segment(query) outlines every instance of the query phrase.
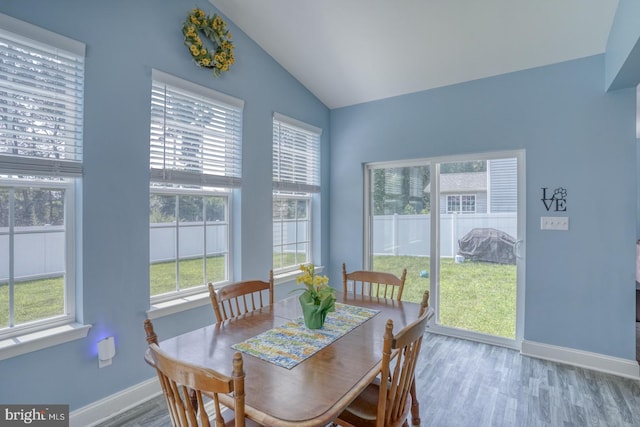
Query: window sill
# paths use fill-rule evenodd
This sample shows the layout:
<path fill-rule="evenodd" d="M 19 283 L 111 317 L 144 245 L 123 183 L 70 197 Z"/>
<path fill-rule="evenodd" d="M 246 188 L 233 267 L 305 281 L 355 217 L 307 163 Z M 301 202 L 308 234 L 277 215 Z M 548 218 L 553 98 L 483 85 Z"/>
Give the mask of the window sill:
<path fill-rule="evenodd" d="M 293 270 L 295 271 L 290 271 L 278 274 L 274 274 L 274 285 L 278 285 L 289 282 L 293 280 L 299 275 L 300 275 L 300 271 L 298 270 Z"/>
<path fill-rule="evenodd" d="M 274 285 L 277 285 L 289 282 L 301 275 L 300 269 L 293 270 L 274 275 Z M 315 271 L 318 275 L 324 270 L 324 266 L 315 266 Z"/>
<path fill-rule="evenodd" d="M 160 302 L 152 304 L 150 309 L 146 313 L 148 318 L 152 320 L 191 309 L 211 304 L 209 293 L 207 292 L 192 295 L 178 298 L 172 300 Z"/>
<path fill-rule="evenodd" d="M 150 320 L 156 319 L 203 306 L 211 304 L 209 293 L 205 292 L 178 298 L 172 300 L 155 303 L 152 304 L 150 309 L 145 313 Z M 284 284 L 293 280 L 300 275 L 300 270 L 294 270 L 280 274 L 274 275 L 274 285 Z M 324 267 L 316 266 L 316 272 L 320 273 Z"/>
<path fill-rule="evenodd" d="M 0 340 L 0 360 L 3 360 L 57 345 L 86 337 L 92 325 L 86 325 L 75 323 L 65 325 L 27 334 Z"/>

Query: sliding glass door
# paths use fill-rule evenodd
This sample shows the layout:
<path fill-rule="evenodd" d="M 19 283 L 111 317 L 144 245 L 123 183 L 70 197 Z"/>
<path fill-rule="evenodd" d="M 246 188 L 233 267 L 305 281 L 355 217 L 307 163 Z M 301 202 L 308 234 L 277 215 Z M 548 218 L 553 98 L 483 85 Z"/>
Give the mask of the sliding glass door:
<path fill-rule="evenodd" d="M 436 317 L 431 327 L 433 331 L 518 348 L 522 336 L 524 261 L 524 222 L 522 216 L 524 200 L 524 153 L 520 151 L 367 165 L 365 180 L 368 198 L 365 212 L 367 228 L 365 268 L 393 273 L 399 276 L 403 268 L 408 269 L 403 300 L 419 302 L 423 291 L 429 288 Z"/>
<path fill-rule="evenodd" d="M 404 300 L 420 302 L 423 294 L 430 286 L 429 273 L 430 267 L 431 225 L 429 184 L 431 166 L 428 163 L 395 165 L 369 168 L 369 197 L 370 201 L 368 218 L 370 242 L 369 247 L 368 268 L 378 271 L 390 272 L 400 277 L 404 268 L 407 268 L 407 278 L 403 296 Z"/>

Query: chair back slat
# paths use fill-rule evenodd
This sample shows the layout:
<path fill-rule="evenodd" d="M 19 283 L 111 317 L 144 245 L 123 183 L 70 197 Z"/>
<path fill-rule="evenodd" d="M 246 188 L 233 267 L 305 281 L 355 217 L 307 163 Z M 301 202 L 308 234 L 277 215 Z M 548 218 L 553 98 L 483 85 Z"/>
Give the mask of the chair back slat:
<path fill-rule="evenodd" d="M 145 361 L 155 368 L 161 385 L 172 423 L 175 427 L 210 427 L 209 415 L 205 407 L 204 394 L 213 398 L 215 413 L 215 426 L 220 427 L 225 426 L 225 421 L 222 416 L 222 410 L 218 395 L 225 394 L 233 396 L 233 404 L 231 408 L 235 414 L 235 427 L 245 427 L 245 378 L 242 355 L 238 352 L 235 353 L 232 362 L 232 376 L 228 376 L 216 371 L 173 358 L 162 351 L 158 345 L 156 336 L 151 321 L 147 318 L 144 323 L 144 327 L 149 344 L 145 354 Z"/>
<path fill-rule="evenodd" d="M 352 294 L 380 298 L 401 300 L 407 273 L 406 267 L 402 272 L 401 277 L 398 277 L 391 273 L 383 272 L 362 270 L 347 272 L 345 262 L 342 266 L 343 278 L 343 288 L 345 294 L 351 292 Z"/>
<path fill-rule="evenodd" d="M 158 344 L 158 339 L 153 327 L 152 323 L 150 319 L 145 319 L 144 324 L 144 328 L 146 336 L 147 343 L 150 344 Z"/>
<path fill-rule="evenodd" d="M 396 334 L 393 334 L 393 321 L 389 319 L 386 325 L 383 344 L 383 354 L 381 378 L 388 378 L 388 381 L 381 380 L 378 402 L 377 427 L 397 425 L 407 418 L 410 410 L 410 398 L 412 385 L 415 380 L 415 370 L 422 343 L 422 338 L 429 319 L 428 302 L 428 291 L 424 294 L 419 317 Z M 392 361 L 394 361 L 392 370 Z"/>
<path fill-rule="evenodd" d="M 215 289 L 212 283 L 208 284 L 209 291 L 211 302 L 213 306 L 217 322 L 221 322 L 225 320 L 230 319 L 266 306 L 266 300 L 268 305 L 272 305 L 274 301 L 274 284 L 273 271 L 270 270 L 269 281 L 253 280 L 242 281 L 234 283 Z M 268 296 L 268 300 L 263 297 L 265 291 Z"/>
<path fill-rule="evenodd" d="M 393 319 L 387 320 L 383 336 L 382 358 L 380 374 L 338 417 L 335 423 L 341 426 L 352 427 L 360 426 L 393 427 L 408 426 L 407 416 L 412 412 L 412 425 L 420 424 L 415 379 L 415 371 L 421 348 L 423 336 L 428 322 L 432 315 L 429 305 L 429 291 L 425 291 L 420 306 L 420 311 L 417 319 L 407 325 L 396 334 L 393 333 Z M 347 271 L 343 265 L 343 273 Z"/>

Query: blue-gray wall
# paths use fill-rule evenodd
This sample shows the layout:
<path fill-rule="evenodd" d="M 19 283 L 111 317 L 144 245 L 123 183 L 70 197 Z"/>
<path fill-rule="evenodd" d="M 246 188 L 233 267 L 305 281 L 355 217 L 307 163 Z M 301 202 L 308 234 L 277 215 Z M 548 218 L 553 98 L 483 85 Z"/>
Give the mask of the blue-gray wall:
<path fill-rule="evenodd" d="M 640 2 L 636 0 L 619 0 L 613 24 L 607 41 L 606 56 L 606 89 L 616 89 L 634 87 L 640 82 Z"/>
<path fill-rule="evenodd" d="M 181 26 L 192 7 L 202 7 L 209 15 L 217 11 L 206 0 L 117 0 L 103 1 L 63 0 L 5 0 L 0 3 L 0 12 L 83 42 L 87 44 L 85 89 L 84 170 L 82 201 L 82 244 L 80 298 L 81 321 L 93 325 L 87 338 L 9 359 L 0 361 L 0 403 L 68 403 L 74 410 L 152 377 L 156 374 L 143 362 L 145 343 L 142 323 L 149 305 L 149 148 L 151 69 L 155 68 L 244 100 L 243 151 L 243 187 L 235 207 L 241 233 L 235 243 L 237 268 L 235 278 L 267 277 L 272 261 L 271 157 L 272 139 L 272 113 L 276 111 L 323 129 L 323 160 L 328 158 L 329 110 L 241 31 L 229 22 L 236 48 L 236 65 L 220 79 L 214 78 L 210 72 L 195 66 L 182 39 Z M 213 312 L 209 305 L 200 308 L 154 321 L 160 339 L 213 322 Z M 98 370 L 95 345 L 98 340 L 109 335 L 115 335 L 117 354 L 111 366 Z M 324 162 L 322 203 L 323 241 L 328 237 L 328 162 Z M 319 243 L 315 248 L 316 262 L 328 258 L 327 246 L 321 251 Z"/>
<path fill-rule="evenodd" d="M 264 276 L 271 265 L 271 121 L 273 110 L 323 128 L 323 157 L 323 161 L 322 238 L 316 248 L 316 261 L 326 263 L 333 282 L 339 283 L 338 273 L 343 260 L 355 268 L 362 263 L 362 162 L 517 149 L 526 149 L 527 215 L 526 339 L 634 360 L 634 290 L 636 191 L 635 89 L 624 89 L 605 93 L 605 56 L 598 56 L 330 111 L 230 22 L 236 45 L 237 64 L 221 80 L 194 66 L 181 39 L 180 27 L 187 11 L 199 5 L 212 14 L 214 9 L 206 0 L 108 0 L 5 0 L 0 3 L 1 12 L 87 43 L 85 110 L 85 172 L 82 209 L 83 221 L 80 308 L 81 320 L 94 325 L 86 339 L 0 361 L 0 403 L 69 403 L 74 410 L 153 376 L 141 359 L 145 347 L 142 324 L 148 305 L 148 152 L 150 74 L 153 67 L 245 100 L 242 196 L 235 200 L 242 232 L 235 245 L 238 264 L 235 278 Z M 540 232 L 539 217 L 545 214 L 540 187 L 562 186 L 568 189 L 569 232 Z M 211 308 L 207 306 L 155 321 L 162 338 L 212 322 Z M 94 344 L 105 335 L 115 335 L 118 353 L 112 366 L 98 370 Z M 287 295 L 280 287 L 275 296 Z"/>
<path fill-rule="evenodd" d="M 524 339 L 635 360 L 635 252 L 636 180 L 635 89 L 627 89 L 604 93 L 605 71 L 604 54 L 592 57 L 334 110 L 331 115 L 330 271 L 335 274 L 343 260 L 356 269 L 363 263 L 362 236 L 363 196 L 363 163 L 517 149 L 526 149 L 526 298 Z M 570 218 L 570 230 L 566 232 L 540 231 L 540 216 L 548 215 L 541 201 L 541 187 L 557 188 L 561 186 L 568 190 L 567 214 Z"/>
<path fill-rule="evenodd" d="M 636 0 L 619 0 L 613 24 L 607 41 L 606 58 L 606 88 L 611 90 L 636 87 L 640 82 L 640 24 L 640 2 Z M 640 215 L 636 217 L 636 230 L 637 236 L 640 240 Z M 637 186 L 637 212 L 640 212 L 640 186 Z M 640 150 L 637 152 L 637 163 L 640 168 Z"/>

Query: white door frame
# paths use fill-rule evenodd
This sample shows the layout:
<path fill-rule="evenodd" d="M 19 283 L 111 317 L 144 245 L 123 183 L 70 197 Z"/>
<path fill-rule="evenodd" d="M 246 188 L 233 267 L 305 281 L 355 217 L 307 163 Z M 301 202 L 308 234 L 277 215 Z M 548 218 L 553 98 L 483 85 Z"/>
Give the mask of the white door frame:
<path fill-rule="evenodd" d="M 436 316 L 428 330 L 432 332 L 512 348 L 520 350 L 524 334 L 525 286 L 525 271 L 526 249 L 525 241 L 526 223 L 526 215 L 525 150 L 512 150 L 495 152 L 477 153 L 400 161 L 380 162 L 366 164 L 364 170 L 364 240 L 364 260 L 363 265 L 365 269 L 371 269 L 371 238 L 372 228 L 370 211 L 371 207 L 371 185 L 370 178 L 371 170 L 379 168 L 408 167 L 422 165 L 429 165 L 431 170 L 431 219 L 430 264 L 430 304 L 435 308 Z M 478 160 L 490 160 L 496 158 L 517 158 L 517 190 L 518 194 L 517 207 L 517 255 L 516 263 L 517 267 L 516 286 L 516 332 L 515 339 L 500 337 L 449 327 L 440 326 L 438 317 L 440 305 L 438 287 L 440 276 L 439 266 L 440 252 L 440 232 L 439 167 L 441 163 L 458 162 Z"/>
<path fill-rule="evenodd" d="M 525 266 L 526 254 L 525 236 L 526 228 L 526 214 L 525 151 L 520 149 L 513 151 L 506 151 L 470 154 L 442 157 L 431 159 L 431 212 L 437 214 L 432 214 L 431 227 L 431 264 L 430 301 L 433 305 L 437 316 L 428 329 L 432 332 L 516 349 L 520 351 L 524 333 Z M 517 267 L 516 286 L 516 329 L 515 339 L 501 337 L 439 325 L 440 299 L 437 285 L 440 279 L 439 263 L 440 257 L 440 208 L 439 187 L 440 163 L 460 162 L 478 160 L 490 160 L 496 158 L 517 158 L 517 190 L 518 194 L 517 207 L 517 252 L 516 263 Z"/>

